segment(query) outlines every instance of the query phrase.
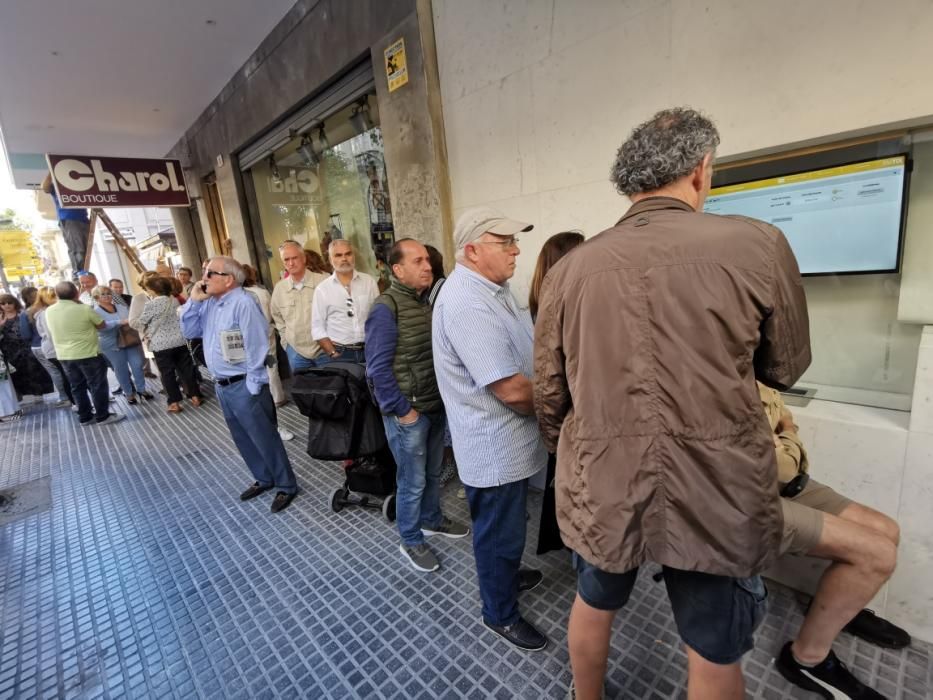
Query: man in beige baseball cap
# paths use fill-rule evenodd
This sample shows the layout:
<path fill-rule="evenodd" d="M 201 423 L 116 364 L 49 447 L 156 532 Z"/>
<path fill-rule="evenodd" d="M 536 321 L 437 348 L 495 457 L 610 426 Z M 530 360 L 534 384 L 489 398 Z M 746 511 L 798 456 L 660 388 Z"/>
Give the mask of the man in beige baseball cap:
<path fill-rule="evenodd" d="M 518 305 L 508 286 L 519 251 L 517 234 L 532 229 L 530 224 L 508 218 L 500 212 L 484 207 L 464 211 L 455 226 L 456 268 L 445 283 L 433 307 L 432 340 L 435 373 L 445 407 L 461 480 L 465 489 L 473 525 L 473 544 L 485 627 L 522 651 L 536 651 L 546 648 L 548 638 L 520 615 L 518 594 L 536 587 L 542 581 L 541 571 L 520 568 L 526 533 L 526 503 L 529 478 L 546 465 L 547 455 L 540 436 L 532 404 L 532 376 L 533 328 L 529 312 Z"/>

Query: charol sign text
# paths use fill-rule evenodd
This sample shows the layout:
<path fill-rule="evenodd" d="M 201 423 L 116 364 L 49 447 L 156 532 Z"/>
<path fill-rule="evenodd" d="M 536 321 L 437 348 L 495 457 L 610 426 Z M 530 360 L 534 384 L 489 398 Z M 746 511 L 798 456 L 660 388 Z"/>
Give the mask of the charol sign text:
<path fill-rule="evenodd" d="M 60 203 L 63 208 L 115 207 L 186 207 L 190 204 L 180 162 L 172 159 L 149 159 L 56 155 L 48 154 L 47 159 Z"/>

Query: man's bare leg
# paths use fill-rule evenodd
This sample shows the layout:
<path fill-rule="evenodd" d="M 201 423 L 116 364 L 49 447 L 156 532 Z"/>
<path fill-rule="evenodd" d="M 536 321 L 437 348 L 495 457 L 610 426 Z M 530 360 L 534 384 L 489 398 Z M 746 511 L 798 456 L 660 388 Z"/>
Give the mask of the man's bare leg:
<path fill-rule="evenodd" d="M 742 700 L 744 696 L 744 679 L 739 661 L 728 665 L 715 664 L 705 659 L 691 648 L 687 646 L 688 664 L 688 700 Z"/>
<path fill-rule="evenodd" d="M 598 700 L 602 695 L 610 643 L 612 623 L 617 611 L 606 611 L 591 607 L 578 594 L 572 606 L 568 628 L 568 643 L 574 680 L 575 696 L 578 700 Z"/>
<path fill-rule="evenodd" d="M 878 511 L 858 503 L 852 502 L 837 516 L 844 520 L 851 521 L 878 532 L 884 535 L 896 545 L 900 542 L 900 531 L 898 523 L 888 516 Z"/>
<path fill-rule="evenodd" d="M 895 570 L 897 545 L 887 536 L 850 518 L 844 518 L 823 513 L 823 529 L 818 545 L 808 553 L 815 557 L 827 559 L 833 562 L 822 577 L 808 613 L 792 647 L 793 656 L 802 664 L 818 664 L 826 658 L 834 641 L 844 627 L 874 596 Z M 850 515 L 865 515 L 856 509 Z"/>

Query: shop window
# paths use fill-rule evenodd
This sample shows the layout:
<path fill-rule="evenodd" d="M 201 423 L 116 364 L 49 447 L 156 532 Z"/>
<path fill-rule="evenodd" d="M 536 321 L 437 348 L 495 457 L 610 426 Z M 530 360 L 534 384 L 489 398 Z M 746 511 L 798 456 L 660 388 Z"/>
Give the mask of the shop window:
<path fill-rule="evenodd" d="M 299 135 L 252 167 L 249 172 L 254 188 L 262 238 L 273 283 L 284 275 L 277 248 L 287 239 L 299 241 L 307 250 L 318 252 L 326 260 L 329 241 L 340 238 L 349 240 L 355 248 L 357 269 L 378 277 L 385 274 L 384 262 L 394 239 L 382 137 L 374 98 L 350 106 L 303 135 Z M 358 118 L 362 103 L 366 105 L 367 119 Z"/>

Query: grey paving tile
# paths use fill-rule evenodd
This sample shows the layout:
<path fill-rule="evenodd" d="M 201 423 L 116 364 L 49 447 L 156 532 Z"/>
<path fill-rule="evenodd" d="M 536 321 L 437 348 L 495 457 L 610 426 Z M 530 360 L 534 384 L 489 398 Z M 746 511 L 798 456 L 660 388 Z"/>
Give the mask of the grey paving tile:
<path fill-rule="evenodd" d="M 263 498 L 242 504 L 235 496 L 250 479 L 230 441 L 215 401 L 177 417 L 165 414 L 158 402 L 129 407 L 120 398 L 117 404 L 130 418 L 106 433 L 77 429 L 70 413 L 37 406 L 18 422 L 0 426 L 0 488 L 51 476 L 53 508 L 0 528 L 0 697 L 303 698 L 563 698 L 570 680 L 565 631 L 574 582 L 567 555 L 526 556 L 546 573 L 545 584 L 522 600 L 522 612 L 551 636 L 549 650 L 529 657 L 506 646 L 482 628 L 472 553 L 469 541 L 436 543 L 444 568 L 434 576 L 415 575 L 399 561 L 396 531 L 372 511 L 331 512 L 328 499 L 342 478 L 339 465 L 314 461 L 303 452 L 300 438 L 287 444 L 303 493 L 286 512 L 273 516 Z M 607 683 L 610 696 L 625 698 L 681 698 L 685 693 L 686 661 L 663 589 L 645 568 L 627 609 L 616 620 Z M 844 634 L 836 644 L 837 654 L 883 692 L 908 700 L 930 697 L 933 649 L 923 643 L 902 652 L 881 651 Z M 757 635 L 757 648 L 744 660 L 750 698 L 805 698 L 773 669 L 772 659 L 803 618 L 792 592 L 772 586 L 769 614 Z M 446 490 L 444 508 L 450 516 L 468 521 L 467 506 Z M 300 436 L 304 422 L 292 405 L 280 411 L 280 420 Z M 531 496 L 532 523 L 536 523 L 540 496 Z M 528 552 L 535 551 L 535 534 L 530 527 Z"/>

